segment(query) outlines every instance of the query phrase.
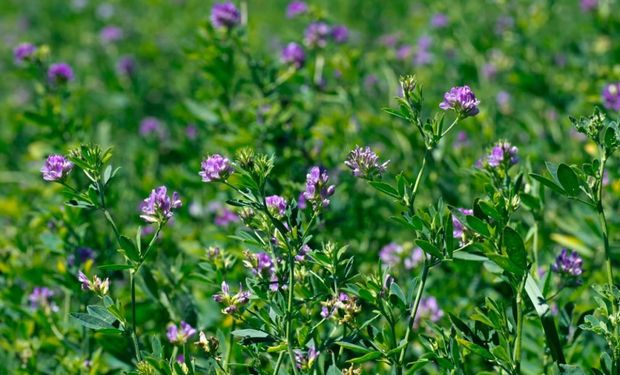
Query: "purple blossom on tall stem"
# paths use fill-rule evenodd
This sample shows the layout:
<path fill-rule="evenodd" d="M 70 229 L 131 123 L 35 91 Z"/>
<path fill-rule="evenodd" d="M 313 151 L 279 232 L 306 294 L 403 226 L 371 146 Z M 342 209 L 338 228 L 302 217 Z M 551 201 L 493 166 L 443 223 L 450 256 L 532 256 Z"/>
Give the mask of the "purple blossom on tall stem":
<path fill-rule="evenodd" d="M 46 312 L 55 312 L 59 310 L 58 307 L 51 299 L 55 294 L 53 291 L 46 287 L 35 287 L 30 295 L 29 294 L 28 300 L 30 303 L 30 307 L 34 310 L 38 309 L 42 309 Z"/>
<path fill-rule="evenodd" d="M 291 42 L 285 46 L 282 50 L 281 55 L 281 59 L 283 63 L 292 65 L 298 69 L 304 65 L 306 57 L 303 47 L 299 43 Z"/>
<path fill-rule="evenodd" d="M 119 26 L 110 25 L 105 27 L 100 31 L 99 36 L 100 40 L 104 43 L 113 43 L 118 41 L 122 39 L 124 34 L 122 29 Z"/>
<path fill-rule="evenodd" d="M 186 343 L 188 339 L 192 337 L 197 331 L 189 324 L 184 321 L 181 321 L 180 326 L 170 325 L 167 330 L 167 337 L 170 343 L 177 345 L 182 345 Z"/>
<path fill-rule="evenodd" d="M 327 207 L 330 202 L 329 198 L 335 193 L 335 185 L 328 185 L 329 176 L 327 174 L 326 170 L 320 167 L 316 166 L 311 168 L 306 177 L 306 188 L 304 193 L 304 197 L 308 202 L 312 203 L 314 209 L 316 210 L 322 207 Z"/>
<path fill-rule="evenodd" d="M 464 226 L 458 218 L 454 215 L 452 216 L 453 232 L 453 237 L 456 238 L 460 239 L 462 242 L 464 239 Z M 458 211 L 462 214 L 466 216 L 471 215 L 473 215 L 473 209 L 458 208 Z"/>
<path fill-rule="evenodd" d="M 442 103 L 440 103 L 439 107 L 444 110 L 454 110 L 458 116 L 463 118 L 476 115 L 480 112 L 478 106 L 480 102 L 472 91 L 469 86 L 457 86 L 459 87 L 454 87 L 444 94 L 444 99 Z"/>
<path fill-rule="evenodd" d="M 583 264 L 583 260 L 577 252 L 573 251 L 569 253 L 567 249 L 564 248 L 558 256 L 554 262 L 551 267 L 552 271 L 564 275 L 572 277 L 577 277 L 583 274 L 583 270 L 582 268 Z"/>
<path fill-rule="evenodd" d="M 449 20 L 447 15 L 443 13 L 435 13 L 432 17 L 430 22 L 432 27 L 438 29 L 445 28 L 448 24 Z"/>
<path fill-rule="evenodd" d="M 307 12 L 308 11 L 308 7 L 306 3 L 302 1 L 293 1 L 288 4 L 286 11 L 286 14 L 289 19 L 292 18 L 296 17 Z"/>
<path fill-rule="evenodd" d="M 500 141 L 493 147 L 490 153 L 487 157 L 487 163 L 491 168 L 496 168 L 503 164 L 507 167 L 517 164 L 519 160 L 518 155 L 518 148 L 505 141 Z"/>
<path fill-rule="evenodd" d="M 74 164 L 66 159 L 64 156 L 55 154 L 51 154 L 53 155 L 48 156 L 44 165 L 40 170 L 42 174 L 44 180 L 49 181 L 61 181 L 70 173 L 73 168 Z"/>
<path fill-rule="evenodd" d="M 380 163 L 379 158 L 376 153 L 371 150 L 370 147 L 363 147 L 356 146 L 348 155 L 345 165 L 353 171 L 353 176 L 371 180 L 377 177 L 381 177 L 386 170 L 390 160 Z"/>
<path fill-rule="evenodd" d="M 149 116 L 142 119 L 139 126 L 139 131 L 140 135 L 145 136 L 152 135 L 150 134 L 155 134 L 158 138 L 163 139 L 165 136 L 165 131 L 162 124 L 160 120 L 154 117 Z"/>
<path fill-rule="evenodd" d="M 165 186 L 161 186 L 152 190 L 148 198 L 143 201 L 140 208 L 142 213 L 141 218 L 148 222 L 165 224 L 173 215 L 173 210 L 181 207 L 182 203 L 177 192 L 173 192 L 172 196 L 167 196 L 167 189 Z"/>
<path fill-rule="evenodd" d="M 265 198 L 265 201 L 268 209 L 274 214 L 278 216 L 282 216 L 286 213 L 287 205 L 287 201 L 280 196 L 276 195 L 272 195 Z"/>
<path fill-rule="evenodd" d="M 304 41 L 306 45 L 312 48 L 324 48 L 327 44 L 328 37 L 330 36 L 331 30 L 330 26 L 323 22 L 312 22 L 306 29 L 304 33 Z"/>
<path fill-rule="evenodd" d="M 101 296 L 105 296 L 108 292 L 110 283 L 109 277 L 103 280 L 96 275 L 94 275 L 92 281 L 80 270 L 78 274 L 78 279 L 82 285 L 81 286 L 83 290 L 89 290 Z"/>
<path fill-rule="evenodd" d="M 213 154 L 206 159 L 202 161 L 201 166 L 201 170 L 199 174 L 202 178 L 202 182 L 211 182 L 224 181 L 234 172 L 234 168 L 231 163 L 229 159 L 221 155 L 217 154 Z"/>
<path fill-rule="evenodd" d="M 136 63 L 134 58 L 130 56 L 122 56 L 118 61 L 116 65 L 116 69 L 119 75 L 130 76 L 134 74 L 136 70 Z"/>
<path fill-rule="evenodd" d="M 21 43 L 15 47 L 13 51 L 14 59 L 17 64 L 20 64 L 31 59 L 31 57 L 35 54 L 37 50 L 36 46 L 30 43 Z"/>
<path fill-rule="evenodd" d="M 422 320 L 429 320 L 432 322 L 437 322 L 443 317 L 444 313 L 439 306 L 435 297 L 429 295 L 429 297 L 421 299 L 419 307 L 414 322 L 414 327 L 419 327 Z"/>
<path fill-rule="evenodd" d="M 241 15 L 239 11 L 235 5 L 231 2 L 225 2 L 223 3 L 217 3 L 212 6 L 210 19 L 213 27 L 218 29 L 225 28 L 230 29 L 240 24 L 241 19 Z"/>
<path fill-rule="evenodd" d="M 615 83 L 611 83 L 605 86 L 602 92 L 603 103 L 606 108 L 616 111 L 620 111 L 620 81 Z"/>
<path fill-rule="evenodd" d="M 250 294 L 248 291 L 243 291 L 241 286 L 236 294 L 232 295 L 230 292 L 230 287 L 224 280 L 221 285 L 221 293 L 217 294 L 213 296 L 214 301 L 219 303 L 224 306 L 222 313 L 229 315 L 233 314 L 239 311 L 240 307 L 241 307 L 249 302 Z"/>
<path fill-rule="evenodd" d="M 343 25 L 336 25 L 338 26 L 333 26 L 331 32 L 333 40 L 337 43 L 344 43 L 348 41 L 349 37 L 349 31 L 347 27 Z"/>
<path fill-rule="evenodd" d="M 73 70 L 69 64 L 63 63 L 54 63 L 48 68 L 47 75 L 49 81 L 53 84 L 58 84 L 65 83 L 74 79 L 74 74 Z"/>

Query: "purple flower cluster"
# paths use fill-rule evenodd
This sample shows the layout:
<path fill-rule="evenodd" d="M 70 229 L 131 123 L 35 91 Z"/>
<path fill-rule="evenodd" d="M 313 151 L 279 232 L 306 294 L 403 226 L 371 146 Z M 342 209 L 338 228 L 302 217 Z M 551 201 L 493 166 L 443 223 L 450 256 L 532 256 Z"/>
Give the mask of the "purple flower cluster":
<path fill-rule="evenodd" d="M 620 112 L 620 81 L 615 83 L 611 83 L 605 86 L 602 92 L 603 102 L 604 106 L 609 109 Z"/>
<path fill-rule="evenodd" d="M 51 312 L 55 312 L 59 310 L 58 306 L 50 299 L 56 294 L 53 291 L 46 287 L 35 287 L 30 295 L 29 294 L 28 300 L 30 303 L 30 307 L 35 310 L 40 309 L 44 310 L 46 313 Z"/>
<path fill-rule="evenodd" d="M 139 132 L 141 136 L 155 135 L 162 140 L 165 136 L 165 131 L 162 124 L 160 120 L 154 117 L 149 116 L 142 119 L 139 126 Z"/>
<path fill-rule="evenodd" d="M 413 63 L 417 66 L 421 66 L 429 64 L 432 60 L 432 55 L 429 49 L 430 49 L 432 43 L 432 39 L 428 36 L 423 36 L 419 38 L 416 51 L 415 51 Z"/>
<path fill-rule="evenodd" d="M 225 314 L 230 315 L 236 313 L 241 307 L 249 302 L 250 294 L 248 291 L 243 291 L 241 285 L 237 294 L 230 294 L 230 288 L 228 284 L 224 281 L 221 285 L 221 293 L 217 294 L 213 296 L 214 301 L 219 303 L 223 305 L 224 307 L 222 311 Z"/>
<path fill-rule="evenodd" d="M 278 216 L 282 216 L 286 213 L 287 207 L 287 201 L 282 197 L 277 195 L 273 195 L 265 198 L 265 203 L 266 201 L 267 208 L 273 215 Z"/>
<path fill-rule="evenodd" d="M 444 110 L 454 110 L 459 117 L 466 117 L 478 115 L 479 111 L 478 106 L 480 102 L 473 93 L 469 86 L 461 86 L 459 87 L 454 87 L 445 93 L 443 102 L 438 106 Z"/>
<path fill-rule="evenodd" d="M 306 45 L 312 48 L 323 48 L 327 45 L 328 39 L 331 34 L 331 29 L 329 25 L 323 22 L 312 22 L 306 29 L 304 35 L 304 41 Z"/>
<path fill-rule="evenodd" d="M 236 26 L 240 23 L 241 17 L 240 12 L 232 2 L 225 2 L 223 3 L 218 3 L 214 4 L 211 10 L 211 15 L 210 17 L 213 27 L 219 29 L 223 28 L 230 29 Z"/>
<path fill-rule="evenodd" d="M 116 69 L 119 75 L 130 76 L 134 74 L 136 69 L 136 62 L 134 58 L 130 56 L 122 56 L 118 61 L 116 65 Z"/>
<path fill-rule="evenodd" d="M 431 23 L 430 21 L 432 27 L 438 29 L 444 28 L 448 25 L 449 21 L 448 17 L 446 14 L 442 13 L 437 13 L 432 16 L 431 21 Z"/>
<path fill-rule="evenodd" d="M 192 337 L 197 331 L 189 324 L 184 321 L 180 321 L 180 326 L 172 325 L 168 327 L 166 335 L 170 343 L 177 345 L 182 345 L 186 343 L 188 339 Z"/>
<path fill-rule="evenodd" d="M 93 249 L 86 247 L 80 247 L 76 249 L 75 254 L 70 254 L 67 259 L 67 262 L 69 266 L 79 265 L 84 263 L 90 260 L 94 260 L 96 255 L 95 251 Z"/>
<path fill-rule="evenodd" d="M 214 223 L 218 226 L 223 227 L 225 227 L 231 224 L 231 223 L 235 223 L 239 221 L 239 216 L 234 212 L 226 208 L 222 208 L 222 209 L 218 211 L 215 217 Z"/>
<path fill-rule="evenodd" d="M 182 203 L 177 192 L 173 192 L 172 196 L 167 196 L 167 189 L 165 186 L 161 186 L 152 190 L 148 198 L 143 201 L 140 207 L 142 213 L 141 218 L 148 222 L 155 223 L 166 223 L 173 215 L 173 210 L 177 208 L 181 207 Z"/>
<path fill-rule="evenodd" d="M 582 266 L 583 264 L 583 260 L 577 252 L 573 251 L 569 253 L 567 249 L 562 249 L 561 253 L 560 253 L 551 267 L 554 272 L 564 275 L 572 277 L 576 277 L 580 276 L 583 272 Z"/>
<path fill-rule="evenodd" d="M 355 149 L 350 152 L 344 164 L 353 171 L 353 176 L 369 179 L 382 176 L 385 171 L 390 161 L 380 163 L 377 155 L 368 147 L 363 148 L 356 145 Z"/>
<path fill-rule="evenodd" d="M 496 168 L 503 164 L 507 167 L 517 164 L 519 160 L 518 155 L 518 148 L 505 141 L 500 141 L 493 147 L 486 160 L 488 165 L 493 168 Z"/>
<path fill-rule="evenodd" d="M 465 234 L 465 230 L 464 226 L 461 222 L 457 217 L 453 215 L 452 217 L 453 231 L 453 237 L 460 239 L 462 243 L 464 240 Z M 458 208 L 458 211 L 462 214 L 466 216 L 471 215 L 473 215 L 473 209 Z"/>
<path fill-rule="evenodd" d="M 65 178 L 72 170 L 74 165 L 63 156 L 61 155 L 54 154 L 49 156 L 48 157 L 44 165 L 40 170 L 42 174 L 44 180 L 49 181 L 59 181 Z"/>
<path fill-rule="evenodd" d="M 113 43 L 118 41 L 122 39 L 124 35 L 123 31 L 119 26 L 110 25 L 105 27 L 100 31 L 99 36 L 100 40 L 104 43 Z"/>
<path fill-rule="evenodd" d="M 299 43 L 291 42 L 285 46 L 282 50 L 281 55 L 281 59 L 283 63 L 292 65 L 298 69 L 304 65 L 306 56 L 303 48 Z"/>
<path fill-rule="evenodd" d="M 349 31 L 347 27 L 343 25 L 337 25 L 332 27 L 331 33 L 332 39 L 333 37 L 334 42 L 341 44 L 347 42 L 349 38 Z"/>
<path fill-rule="evenodd" d="M 583 12 L 587 12 L 595 10 L 598 6 L 598 0 L 581 0 L 580 3 L 580 7 Z"/>
<path fill-rule="evenodd" d="M 213 154 L 206 159 L 202 161 L 201 166 L 201 170 L 199 174 L 202 178 L 202 182 L 211 182 L 224 181 L 234 172 L 234 168 L 231 163 L 229 159 L 218 154 Z"/>
<path fill-rule="evenodd" d="M 405 247 L 393 242 L 385 246 L 380 250 L 379 257 L 384 265 L 390 267 L 396 267 L 403 263 L 406 270 L 414 269 L 418 264 L 424 260 L 424 253 L 418 246 L 408 251 Z"/>
<path fill-rule="evenodd" d="M 69 64 L 63 63 L 54 63 L 48 68 L 47 75 L 49 81 L 53 84 L 58 84 L 65 83 L 74 79 L 74 74 L 73 70 Z"/>
<path fill-rule="evenodd" d="M 303 195 L 306 201 L 312 203 L 315 210 L 321 207 L 327 207 L 330 202 L 329 198 L 335 193 L 335 185 L 328 185 L 329 176 L 327 174 L 326 170 L 320 167 L 316 166 L 311 168 L 306 177 L 306 188 Z"/>
<path fill-rule="evenodd" d="M 15 62 L 19 64 L 29 60 L 35 54 L 37 50 L 36 46 L 30 43 L 21 43 L 15 47 L 13 51 L 14 57 Z"/>
<path fill-rule="evenodd" d="M 423 319 L 428 320 L 432 322 L 437 322 L 443 317 L 444 313 L 439 306 L 435 297 L 431 296 L 421 300 L 414 322 L 415 328 L 419 327 L 420 323 Z"/>
<path fill-rule="evenodd" d="M 273 292 L 277 291 L 280 287 L 279 279 L 276 273 L 276 266 L 275 262 L 269 254 L 262 252 L 255 254 L 245 250 L 244 254 L 245 258 L 243 262 L 245 266 L 251 270 L 252 274 L 261 278 L 269 280 L 269 289 Z"/>
<path fill-rule="evenodd" d="M 303 370 L 309 370 L 312 366 L 318 357 L 319 353 L 316 349 L 314 345 L 308 347 L 308 349 L 305 353 L 297 348 L 294 352 L 295 356 L 295 364 L 298 369 Z"/>
<path fill-rule="evenodd" d="M 345 293 L 341 293 L 327 301 L 321 302 L 322 306 L 321 312 L 320 314 L 323 319 L 333 319 L 342 324 L 352 321 L 355 314 L 359 313 L 361 311 L 361 307 L 357 303 L 355 297 L 351 297 Z"/>
<path fill-rule="evenodd" d="M 306 255 L 312 251 L 312 249 L 306 244 L 304 244 L 299 250 L 297 254 L 296 256 L 295 254 L 295 260 L 299 262 L 303 262 L 305 259 Z"/>
<path fill-rule="evenodd" d="M 96 275 L 94 276 L 92 281 L 80 270 L 78 274 L 78 279 L 82 284 L 81 286 L 83 290 L 89 290 L 95 293 L 100 296 L 105 296 L 108 292 L 110 283 L 109 278 L 102 280 Z"/>
<path fill-rule="evenodd" d="M 286 14 L 288 18 L 293 18 L 305 13 L 308 11 L 308 7 L 306 3 L 302 1 L 299 1 L 295 0 L 297 1 L 293 1 L 287 6 L 286 13 Z"/>

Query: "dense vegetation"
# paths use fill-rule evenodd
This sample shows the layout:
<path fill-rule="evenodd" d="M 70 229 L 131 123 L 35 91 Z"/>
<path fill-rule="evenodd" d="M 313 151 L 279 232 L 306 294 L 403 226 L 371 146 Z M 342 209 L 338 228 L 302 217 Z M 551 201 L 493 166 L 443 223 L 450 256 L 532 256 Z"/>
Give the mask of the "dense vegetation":
<path fill-rule="evenodd" d="M 0 192 L 0 374 L 411 374 L 415 373 L 620 374 L 620 291 L 617 287 L 620 231 L 618 152 L 620 145 L 620 5 L 617 0 L 343 1 L 241 1 L 213 3 L 195 0 L 64 0 L 30 1 L 5 0 L 0 3 Z"/>

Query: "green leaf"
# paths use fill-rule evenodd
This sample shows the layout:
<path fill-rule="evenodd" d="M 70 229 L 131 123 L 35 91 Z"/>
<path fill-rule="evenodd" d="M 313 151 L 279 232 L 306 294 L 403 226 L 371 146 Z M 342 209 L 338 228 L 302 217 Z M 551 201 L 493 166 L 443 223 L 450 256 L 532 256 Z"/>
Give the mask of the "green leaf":
<path fill-rule="evenodd" d="M 396 282 L 393 282 L 390 286 L 390 295 L 394 295 L 405 305 L 407 304 L 406 299 L 404 293 L 400 287 Z"/>
<path fill-rule="evenodd" d="M 415 243 L 426 253 L 441 259 L 443 258 L 443 255 L 438 248 L 429 242 L 424 240 L 416 240 Z"/>
<path fill-rule="evenodd" d="M 219 119 L 215 112 L 211 110 L 208 105 L 196 102 L 192 100 L 187 99 L 184 103 L 189 112 L 193 114 L 197 118 L 203 121 L 208 124 L 212 124 L 217 123 Z"/>
<path fill-rule="evenodd" d="M 363 363 L 374 360 L 378 358 L 382 357 L 382 353 L 378 351 L 372 351 L 360 357 L 354 358 L 347 361 L 348 363 L 352 363 L 356 364 Z"/>
<path fill-rule="evenodd" d="M 140 255 L 135 245 L 128 237 L 122 235 L 119 237 L 119 241 L 121 248 L 128 259 L 137 262 L 140 260 Z"/>
<path fill-rule="evenodd" d="M 399 199 L 400 197 L 396 189 L 390 185 L 386 183 L 378 181 L 370 181 L 369 184 L 377 190 L 381 192 L 394 198 L 395 198 Z"/>
<path fill-rule="evenodd" d="M 247 338 L 266 338 L 270 335 L 269 334 L 263 331 L 252 329 L 238 329 L 240 330 L 235 330 L 231 332 L 231 334 L 238 337 Z"/>
<path fill-rule="evenodd" d="M 504 243 L 509 258 L 514 264 L 522 269 L 521 275 L 526 271 L 527 265 L 527 255 L 523 241 L 520 235 L 513 229 L 507 226 L 504 231 Z"/>
<path fill-rule="evenodd" d="M 580 184 L 579 179 L 575 173 L 572 168 L 565 164 L 560 164 L 557 170 L 557 174 L 558 180 L 568 195 L 575 196 L 579 194 L 580 190 Z"/>
<path fill-rule="evenodd" d="M 547 178 L 537 174 L 530 174 L 531 177 L 538 181 L 543 185 L 560 194 L 565 194 L 565 192 L 562 188 L 562 187 L 558 185 L 554 182 L 548 179 Z"/>
<path fill-rule="evenodd" d="M 132 265 L 126 264 L 107 264 L 109 265 L 104 265 L 98 266 L 99 269 L 107 271 L 112 271 L 123 270 L 132 269 L 133 267 Z"/>
<path fill-rule="evenodd" d="M 461 338 L 457 338 L 458 343 L 466 348 L 470 351 L 480 356 L 485 359 L 489 360 L 493 360 L 494 356 L 487 350 L 483 347 L 474 343 Z"/>
<path fill-rule="evenodd" d="M 455 240 L 453 234 L 453 218 L 451 213 L 449 213 L 446 220 L 444 227 L 445 239 L 445 245 L 446 251 L 448 258 L 453 259 L 453 253 L 455 245 Z"/>
<path fill-rule="evenodd" d="M 335 343 L 335 344 L 340 346 L 351 351 L 359 353 L 366 353 L 371 352 L 371 350 L 362 346 L 347 342 L 343 341 L 339 341 Z"/>
<path fill-rule="evenodd" d="M 105 329 L 110 329 L 108 328 L 116 329 L 112 325 L 100 318 L 89 314 L 83 313 L 71 313 L 70 315 L 73 319 L 77 320 L 80 324 L 87 328 L 96 330 Z"/>
<path fill-rule="evenodd" d="M 480 262 L 488 261 L 489 259 L 486 257 L 482 255 L 474 254 L 464 251 L 458 251 L 453 254 L 453 258 L 455 259 Z"/>
<path fill-rule="evenodd" d="M 336 366 L 335 365 L 331 365 L 328 369 L 326 375 L 341 375 L 342 373 L 340 369 Z"/>
<path fill-rule="evenodd" d="M 490 237 L 490 233 L 487 224 L 480 219 L 472 215 L 467 215 L 466 218 L 466 224 L 470 229 L 487 238 Z"/>
<path fill-rule="evenodd" d="M 97 305 L 90 305 L 87 307 L 87 311 L 89 315 L 96 317 L 107 323 L 111 325 L 112 324 L 116 321 L 116 318 L 110 313 L 108 311 L 105 307 Z"/>
<path fill-rule="evenodd" d="M 501 221 L 502 219 L 501 215 L 500 214 L 492 205 L 487 202 L 483 201 L 478 201 L 478 204 L 483 213 L 489 217 L 497 221 Z"/>

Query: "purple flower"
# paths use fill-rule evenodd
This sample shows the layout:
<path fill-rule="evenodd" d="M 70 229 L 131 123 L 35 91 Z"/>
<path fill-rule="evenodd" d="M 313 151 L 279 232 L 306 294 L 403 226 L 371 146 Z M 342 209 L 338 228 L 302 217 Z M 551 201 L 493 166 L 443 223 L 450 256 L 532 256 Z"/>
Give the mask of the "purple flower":
<path fill-rule="evenodd" d="M 304 198 L 308 201 L 312 203 L 314 209 L 316 210 L 321 207 L 327 207 L 331 201 L 328 198 L 334 194 L 335 190 L 335 185 L 328 185 L 329 176 L 327 174 L 326 170 L 320 167 L 316 166 L 311 168 L 306 177 L 306 189 L 304 193 Z"/>
<path fill-rule="evenodd" d="M 293 1 L 287 6 L 286 13 L 287 17 L 289 18 L 293 18 L 300 15 L 305 13 L 308 11 L 308 7 L 306 3 L 302 1 Z"/>
<path fill-rule="evenodd" d="M 456 111 L 459 117 L 476 116 L 479 112 L 478 106 L 480 102 L 471 90 L 469 86 L 461 86 L 459 87 L 454 87 L 444 94 L 444 101 L 438 106 L 444 110 L 452 110 Z"/>
<path fill-rule="evenodd" d="M 54 312 L 58 311 L 58 306 L 52 301 L 49 300 L 53 297 L 55 293 L 47 287 L 35 287 L 30 295 L 29 294 L 28 300 L 32 309 L 42 309 L 46 312 Z"/>
<path fill-rule="evenodd" d="M 603 102 L 604 106 L 609 109 L 616 111 L 620 111 L 620 81 L 615 83 L 611 83 L 605 86 L 602 92 Z"/>
<path fill-rule="evenodd" d="M 55 84 L 64 83 L 70 81 L 74 79 L 74 73 L 72 69 L 68 64 L 64 63 L 53 63 L 48 69 L 47 73 L 48 79 L 51 83 Z"/>
<path fill-rule="evenodd" d="M 418 328 L 422 319 L 429 320 L 432 322 L 438 322 L 444 314 L 438 305 L 436 298 L 431 296 L 421 300 L 414 322 L 414 327 Z"/>
<path fill-rule="evenodd" d="M 222 310 L 223 313 L 229 315 L 236 313 L 240 307 L 248 303 L 249 301 L 250 293 L 246 291 L 243 291 L 241 285 L 237 294 L 231 295 L 230 292 L 230 288 L 228 284 L 224 281 L 221 285 L 221 293 L 217 294 L 213 296 L 214 301 L 220 303 L 225 307 Z"/>
<path fill-rule="evenodd" d="M 30 43 L 21 43 L 15 47 L 13 51 L 14 55 L 14 59 L 16 63 L 20 64 L 24 62 L 29 60 L 34 54 L 37 50 L 36 46 Z"/>
<path fill-rule="evenodd" d="M 401 259 L 401 255 L 404 250 L 402 246 L 396 243 L 392 242 L 384 246 L 380 251 L 379 256 L 382 262 L 387 266 L 392 267 L 396 266 L 400 263 Z"/>
<path fill-rule="evenodd" d="M 61 155 L 54 154 L 49 156 L 48 157 L 44 165 L 40 170 L 42 174 L 44 180 L 49 181 L 59 181 L 64 179 L 71 171 L 74 165 L 63 156 Z"/>
<path fill-rule="evenodd" d="M 155 222 L 166 223 L 173 215 L 173 210 L 177 208 L 181 207 L 182 203 L 177 192 L 174 192 L 171 197 L 167 195 L 167 189 L 165 186 L 161 186 L 152 190 L 148 198 L 143 201 L 140 208 L 142 213 L 141 218 L 148 222 L 155 223 Z"/>
<path fill-rule="evenodd" d="M 226 208 L 221 209 L 223 210 L 218 211 L 217 215 L 215 217 L 214 223 L 218 226 L 223 227 L 227 226 L 232 223 L 238 222 L 239 218 L 237 214 L 236 214 L 232 211 Z"/>
<path fill-rule="evenodd" d="M 431 26 L 434 28 L 438 29 L 446 27 L 448 24 L 449 20 L 447 15 L 443 13 L 437 13 L 432 16 L 431 21 Z"/>
<path fill-rule="evenodd" d="M 349 37 L 349 31 L 347 27 L 343 25 L 338 25 L 333 27 L 332 28 L 331 32 L 333 40 L 337 43 L 344 43 L 348 41 Z"/>
<path fill-rule="evenodd" d="M 78 281 L 82 284 L 81 286 L 83 290 L 89 290 L 101 296 L 105 296 L 108 292 L 110 283 L 109 277 L 104 280 L 100 279 L 97 275 L 94 275 L 92 282 L 82 271 L 78 271 Z"/>
<path fill-rule="evenodd" d="M 598 0 L 581 0 L 580 3 L 580 7 L 583 12 L 586 12 L 594 10 L 598 7 Z"/>
<path fill-rule="evenodd" d="M 198 129 L 196 125 L 194 124 L 188 124 L 185 129 L 185 131 L 186 135 L 189 140 L 193 140 L 197 139 L 198 135 Z"/>
<path fill-rule="evenodd" d="M 297 260 L 299 262 L 303 262 L 305 259 L 306 255 L 312 251 L 312 249 L 306 244 L 304 244 L 299 250 L 297 254 L 296 256 L 295 254 L 295 260 Z"/>
<path fill-rule="evenodd" d="M 518 148 L 505 141 L 500 141 L 493 147 L 489 155 L 487 155 L 487 162 L 490 167 L 495 168 L 500 166 L 501 164 L 506 163 L 506 166 L 509 167 L 516 164 L 519 160 L 518 155 Z"/>
<path fill-rule="evenodd" d="M 482 75 L 485 79 L 490 80 L 491 80 L 496 77 L 497 73 L 497 68 L 495 64 L 491 63 L 485 63 L 482 67 Z"/>
<path fill-rule="evenodd" d="M 327 40 L 331 32 L 331 28 L 326 23 L 322 22 L 312 22 L 306 29 L 304 35 L 304 41 L 306 45 L 312 48 L 324 48 L 327 44 Z"/>
<path fill-rule="evenodd" d="M 500 35 L 504 33 L 508 30 L 514 27 L 514 20 L 512 17 L 503 15 L 505 16 L 500 16 L 497 20 L 495 26 L 495 34 Z"/>
<path fill-rule="evenodd" d="M 464 227 L 460 220 L 454 215 L 452 216 L 453 232 L 453 237 L 456 238 L 460 239 L 462 242 L 464 239 Z M 466 216 L 471 215 L 473 215 L 473 209 L 458 208 L 458 211 L 462 214 Z"/>
<path fill-rule="evenodd" d="M 188 339 L 196 333 L 196 330 L 190 325 L 184 321 L 181 321 L 180 326 L 178 327 L 174 325 L 170 325 L 167 330 L 167 337 L 170 343 L 177 345 L 182 345 L 186 343 Z"/>
<path fill-rule="evenodd" d="M 425 257 L 424 253 L 421 248 L 417 247 L 415 248 L 414 248 L 409 256 L 405 258 L 404 263 L 405 269 L 410 270 L 414 268 L 418 265 L 423 261 Z"/>
<path fill-rule="evenodd" d="M 161 139 L 164 138 L 165 134 L 162 124 L 160 120 L 154 117 L 146 117 L 141 120 L 139 127 L 139 131 L 140 135 L 144 136 L 148 136 L 154 134 Z"/>
<path fill-rule="evenodd" d="M 93 249 L 86 247 L 78 247 L 74 254 L 69 255 L 67 262 L 70 266 L 76 265 L 77 260 L 77 266 L 95 258 L 95 252 Z"/>
<path fill-rule="evenodd" d="M 469 146 L 470 142 L 468 135 L 465 131 L 459 131 L 457 134 L 456 139 L 453 144 L 453 147 L 457 148 L 461 148 Z"/>
<path fill-rule="evenodd" d="M 280 196 L 276 195 L 265 197 L 265 201 L 268 209 L 274 214 L 279 216 L 283 216 L 286 212 L 287 206 L 287 201 Z"/>
<path fill-rule="evenodd" d="M 100 40 L 104 43 L 113 43 L 123 38 L 123 30 L 117 26 L 110 25 L 105 27 L 101 30 L 99 34 Z"/>
<path fill-rule="evenodd" d="M 409 59 L 413 53 L 413 47 L 410 45 L 402 45 L 397 49 L 396 54 L 396 58 L 399 60 L 403 61 Z"/>
<path fill-rule="evenodd" d="M 498 92 L 496 96 L 496 101 L 498 105 L 501 109 L 505 109 L 508 108 L 509 104 L 510 104 L 511 96 L 508 92 L 501 90 L 503 91 Z"/>
<path fill-rule="evenodd" d="M 371 180 L 382 175 L 385 172 L 390 161 L 380 163 L 378 156 L 368 147 L 363 148 L 356 146 L 349 154 L 344 164 L 352 170 L 353 176 Z"/>
<path fill-rule="evenodd" d="M 241 17 L 240 12 L 232 2 L 226 2 L 224 3 L 218 3 L 214 4 L 211 10 L 211 22 L 214 28 L 225 28 L 229 29 L 235 27 L 240 23 Z"/>
<path fill-rule="evenodd" d="M 299 43 L 291 42 L 285 46 L 282 50 L 281 55 L 281 59 L 283 63 L 292 65 L 299 69 L 304 65 L 305 61 L 305 53 L 303 48 Z"/>
<path fill-rule="evenodd" d="M 303 370 L 307 370 L 311 368 L 319 354 L 314 345 L 311 345 L 305 353 L 298 349 L 294 350 L 295 356 L 295 363 L 297 368 Z"/>
<path fill-rule="evenodd" d="M 578 253 L 574 251 L 570 253 L 564 248 L 558 256 L 554 264 L 552 264 L 551 269 L 555 272 L 564 275 L 572 277 L 576 277 L 580 276 L 583 272 L 582 266 L 583 264 L 583 260 Z"/>
<path fill-rule="evenodd" d="M 116 65 L 116 69 L 119 74 L 127 76 L 130 76 L 134 74 L 136 69 L 136 63 L 134 58 L 130 56 L 122 56 L 118 61 Z"/>
<path fill-rule="evenodd" d="M 234 168 L 231 163 L 229 159 L 218 154 L 213 154 L 206 159 L 202 161 L 201 166 L 201 170 L 199 174 L 202 178 L 202 182 L 211 182 L 224 181 L 234 172 Z"/>

